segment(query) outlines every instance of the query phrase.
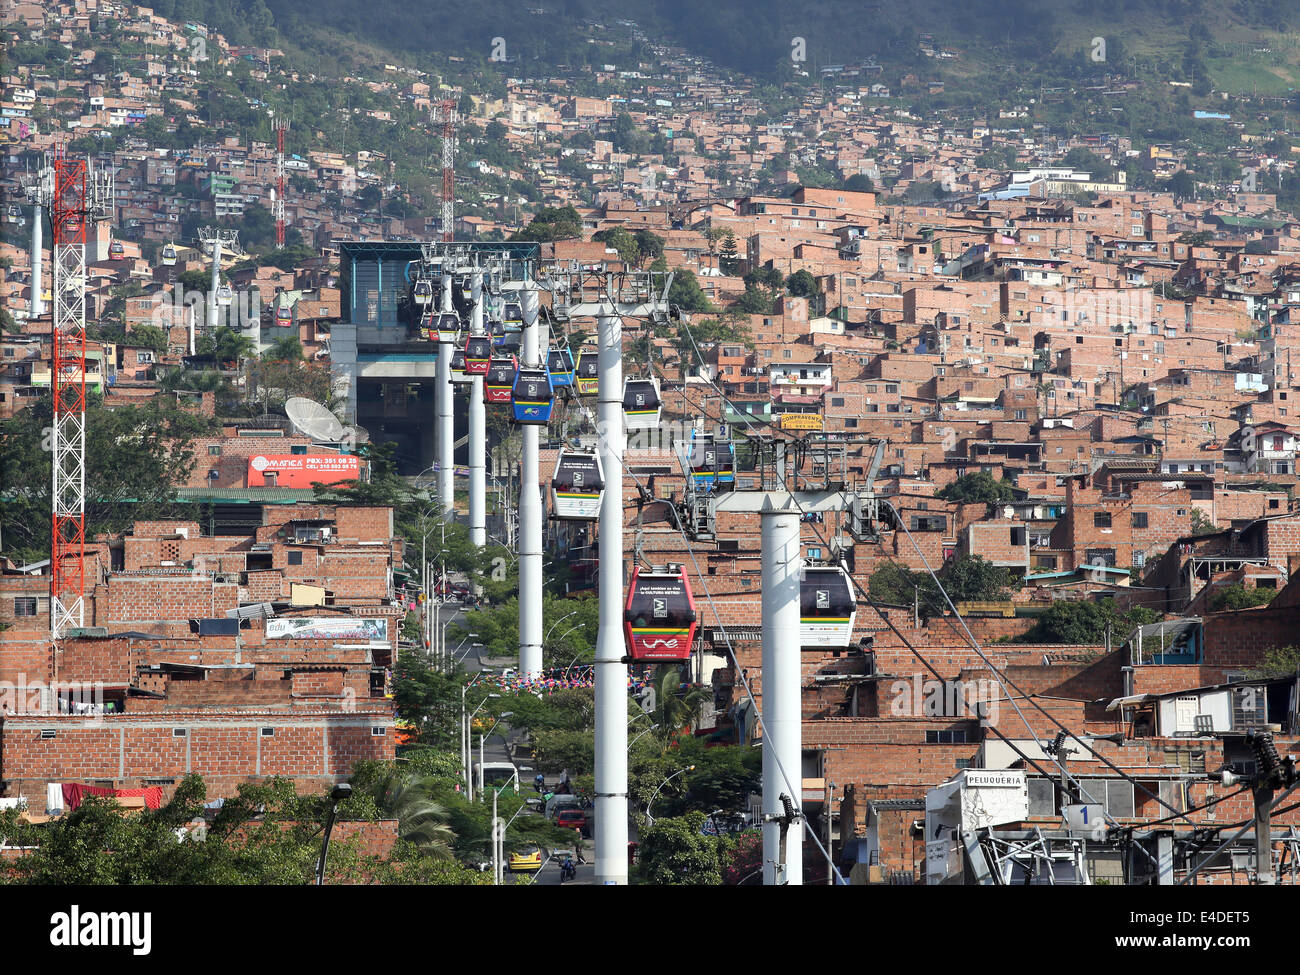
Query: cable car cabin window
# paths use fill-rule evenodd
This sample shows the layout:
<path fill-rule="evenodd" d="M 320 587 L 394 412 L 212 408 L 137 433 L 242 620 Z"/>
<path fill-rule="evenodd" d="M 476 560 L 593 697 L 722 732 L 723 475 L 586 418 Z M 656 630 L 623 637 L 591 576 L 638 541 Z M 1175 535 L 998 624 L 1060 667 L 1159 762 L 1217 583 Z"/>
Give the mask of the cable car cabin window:
<path fill-rule="evenodd" d="M 819 570 L 811 569 L 806 570 L 800 594 L 801 615 L 808 617 L 848 617 L 857 607 L 848 586 L 839 569 Z"/>

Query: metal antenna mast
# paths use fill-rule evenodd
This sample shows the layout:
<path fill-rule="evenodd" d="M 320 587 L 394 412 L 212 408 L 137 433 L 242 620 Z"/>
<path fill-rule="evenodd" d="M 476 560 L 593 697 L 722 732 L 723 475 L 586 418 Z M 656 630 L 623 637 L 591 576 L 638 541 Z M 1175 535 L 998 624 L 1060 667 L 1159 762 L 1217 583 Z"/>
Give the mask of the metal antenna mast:
<path fill-rule="evenodd" d="M 66 629 L 84 626 L 85 548 L 86 316 L 85 307 L 87 226 L 93 222 L 109 218 L 113 204 L 113 182 L 110 170 L 92 170 L 85 159 L 71 159 L 60 150 L 55 154 L 49 203 L 53 233 L 53 318 L 52 389 L 53 393 L 51 597 L 51 637 L 58 641 Z"/>
<path fill-rule="evenodd" d="M 452 98 L 438 102 L 434 107 L 434 121 L 441 124 L 442 150 L 441 238 L 443 242 L 452 242 L 454 235 L 454 201 L 455 197 L 454 174 L 454 166 L 456 146 L 455 127 L 457 116 L 457 103 Z"/>
<path fill-rule="evenodd" d="M 284 201 L 285 193 L 284 136 L 289 126 L 289 120 L 276 116 L 271 124 L 276 134 L 277 149 L 276 154 L 275 188 L 273 195 L 273 214 L 275 221 L 275 228 L 277 248 L 283 248 L 285 244 L 285 231 L 286 225 Z"/>

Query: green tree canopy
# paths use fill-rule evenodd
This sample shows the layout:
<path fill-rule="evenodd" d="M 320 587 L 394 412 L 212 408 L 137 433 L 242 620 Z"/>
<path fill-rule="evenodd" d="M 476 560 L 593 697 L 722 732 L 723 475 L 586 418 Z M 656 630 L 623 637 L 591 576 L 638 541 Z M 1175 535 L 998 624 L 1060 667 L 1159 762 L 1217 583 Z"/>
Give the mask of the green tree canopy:
<path fill-rule="evenodd" d="M 978 471 L 961 476 L 935 494 L 948 502 L 1002 504 L 1014 500 L 1013 484 L 1004 479 L 1000 480 L 994 479 L 988 472 Z"/>

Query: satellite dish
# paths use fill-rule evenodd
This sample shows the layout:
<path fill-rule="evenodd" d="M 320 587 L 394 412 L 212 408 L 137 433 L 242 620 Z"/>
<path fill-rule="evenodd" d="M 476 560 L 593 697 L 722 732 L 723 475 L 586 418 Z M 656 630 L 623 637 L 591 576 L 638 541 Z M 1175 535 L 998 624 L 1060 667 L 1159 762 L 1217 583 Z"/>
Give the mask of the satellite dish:
<path fill-rule="evenodd" d="M 321 404 L 303 397 L 292 397 L 285 402 L 285 411 L 296 430 L 302 434 L 318 442 L 338 442 L 345 439 L 346 429 L 333 413 Z"/>
<path fill-rule="evenodd" d="M 365 428 L 359 425 L 355 425 L 346 429 L 352 437 L 355 444 L 368 443 L 370 440 L 370 434 Z"/>

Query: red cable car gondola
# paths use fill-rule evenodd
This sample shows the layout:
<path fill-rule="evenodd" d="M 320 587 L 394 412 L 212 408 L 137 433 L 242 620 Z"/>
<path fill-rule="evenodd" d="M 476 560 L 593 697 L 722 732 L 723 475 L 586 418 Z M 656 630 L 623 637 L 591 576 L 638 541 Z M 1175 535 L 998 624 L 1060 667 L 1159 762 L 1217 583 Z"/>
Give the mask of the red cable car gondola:
<path fill-rule="evenodd" d="M 625 611 L 625 636 L 629 657 L 634 660 L 664 662 L 690 659 L 697 623 L 696 607 L 685 570 L 681 568 L 644 572 L 638 566 L 633 570 Z"/>
<path fill-rule="evenodd" d="M 465 348 L 465 373 L 470 376 L 486 376 L 490 365 L 492 349 L 491 337 L 487 335 L 472 335 L 467 338 Z"/>
<path fill-rule="evenodd" d="M 511 392 L 517 372 L 517 361 L 513 355 L 493 358 L 485 378 L 484 393 L 485 402 L 492 404 L 509 404 L 511 400 Z"/>

